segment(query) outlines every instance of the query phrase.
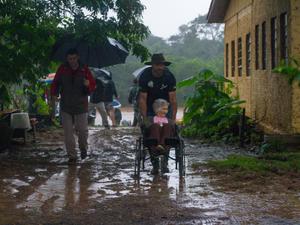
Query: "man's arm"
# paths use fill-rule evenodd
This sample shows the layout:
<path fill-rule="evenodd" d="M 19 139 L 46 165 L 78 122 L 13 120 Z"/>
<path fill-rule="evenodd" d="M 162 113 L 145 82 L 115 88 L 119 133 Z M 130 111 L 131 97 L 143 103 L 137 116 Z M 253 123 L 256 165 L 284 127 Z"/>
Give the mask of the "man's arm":
<path fill-rule="evenodd" d="M 172 120 L 176 121 L 177 109 L 177 102 L 176 95 L 176 91 L 171 91 L 173 92 L 169 92 L 169 99 L 172 110 Z"/>
<path fill-rule="evenodd" d="M 140 111 L 140 112 L 143 118 L 145 119 L 147 116 L 147 93 L 145 92 L 140 92 L 139 97 L 139 105 L 138 103 Z"/>
<path fill-rule="evenodd" d="M 84 83 L 88 90 L 89 94 L 91 94 L 96 88 L 96 82 L 91 72 L 87 66 L 85 69 L 85 74 L 86 72 L 85 77 L 86 75 Z"/>
<path fill-rule="evenodd" d="M 134 88 L 132 87 L 131 86 L 128 97 L 128 102 L 131 104 L 133 104 L 134 92 Z"/>
<path fill-rule="evenodd" d="M 55 113 L 56 103 L 58 100 L 59 91 L 60 85 L 60 77 L 62 76 L 63 66 L 60 66 L 56 72 L 55 76 L 51 84 L 50 91 L 51 98 L 50 105 L 51 111 L 50 115 L 52 119 L 55 118 Z"/>
<path fill-rule="evenodd" d="M 144 73 L 143 72 L 140 76 L 139 81 L 139 88 L 138 105 L 142 117 L 145 119 L 147 118 L 147 101 L 149 88 L 148 85 L 148 79 L 146 78 Z"/>
<path fill-rule="evenodd" d="M 118 100 L 119 97 L 117 93 L 116 87 L 114 82 L 112 81 L 113 94 Z"/>

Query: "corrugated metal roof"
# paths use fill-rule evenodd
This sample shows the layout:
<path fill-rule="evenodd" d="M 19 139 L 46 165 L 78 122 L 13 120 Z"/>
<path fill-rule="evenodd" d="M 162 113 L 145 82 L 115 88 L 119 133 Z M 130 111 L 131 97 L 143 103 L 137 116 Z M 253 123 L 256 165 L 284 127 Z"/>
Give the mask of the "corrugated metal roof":
<path fill-rule="evenodd" d="M 210 6 L 209 11 L 207 17 L 208 23 L 223 23 L 224 21 L 225 14 L 230 1 L 231 0 L 212 0 Z"/>

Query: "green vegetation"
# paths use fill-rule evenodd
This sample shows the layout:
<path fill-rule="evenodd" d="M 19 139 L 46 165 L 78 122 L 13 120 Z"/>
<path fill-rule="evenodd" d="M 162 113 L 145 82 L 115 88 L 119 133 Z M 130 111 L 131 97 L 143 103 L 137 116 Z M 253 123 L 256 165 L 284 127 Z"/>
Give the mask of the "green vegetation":
<path fill-rule="evenodd" d="M 261 146 L 257 156 L 233 155 L 228 156 L 225 160 L 213 160 L 208 162 L 208 166 L 212 167 L 218 172 L 223 173 L 227 173 L 234 172 L 244 174 L 251 174 L 256 173 L 260 175 L 266 175 L 272 173 L 278 174 L 295 173 L 300 173 L 300 151 L 290 150 L 285 147 L 283 143 L 277 140 L 276 140 L 261 144 Z M 196 165 L 194 169 L 198 169 Z"/>
<path fill-rule="evenodd" d="M 46 101 L 44 99 L 45 90 L 47 89 L 50 90 L 50 85 L 43 82 L 37 82 L 35 85 L 29 86 L 24 89 L 24 95 L 26 92 L 26 95 L 31 97 L 32 105 L 30 105 L 30 108 L 32 108 L 30 113 L 32 113 L 34 112 L 39 115 L 49 115 L 50 113 L 50 108 Z M 27 109 L 25 108 L 24 110 L 26 111 Z"/>
<path fill-rule="evenodd" d="M 291 59 L 289 64 L 287 65 L 286 63 L 282 62 L 280 66 L 276 67 L 273 71 L 273 72 L 285 75 L 287 77 L 289 84 L 291 84 L 295 81 L 297 81 L 299 86 L 300 86 L 300 65 L 298 61 L 294 59 Z"/>
<path fill-rule="evenodd" d="M 262 155 L 258 157 L 237 155 L 230 155 L 227 159 L 223 160 L 209 161 L 208 165 L 213 168 L 218 172 L 223 173 L 228 173 L 232 171 L 238 172 L 249 173 L 255 172 L 261 174 L 271 173 L 282 174 L 290 172 L 300 172 L 300 152 L 278 152 L 274 153 L 267 153 Z"/>
<path fill-rule="evenodd" d="M 78 36 L 82 36 L 89 40 L 102 40 L 107 36 L 115 38 L 125 45 L 133 54 L 139 57 L 143 60 L 147 59 L 149 55 L 148 50 L 140 43 L 149 35 L 149 30 L 142 22 L 141 18 L 144 7 L 139 0 L 123 1 L 108 0 L 102 1 L 87 0 L 83 1 L 62 0 L 1 0 L 0 5 L 0 72 L 1 76 L 0 81 L 0 103 L 5 107 L 9 107 L 11 103 L 10 93 L 16 84 L 21 86 L 26 82 L 33 84 L 41 77 L 50 72 L 51 66 L 51 60 L 49 56 L 53 45 L 58 38 L 68 33 L 72 33 Z"/>
<path fill-rule="evenodd" d="M 238 124 L 240 119 L 241 111 L 240 104 L 244 102 L 235 97 L 230 96 L 233 85 L 231 81 L 221 76 L 215 74 L 209 70 L 204 70 L 196 75 L 178 83 L 179 88 L 194 86 L 194 91 L 192 95 L 188 97 L 185 103 L 185 112 L 183 120 L 185 127 L 183 131 L 183 135 L 190 137 L 196 136 L 213 140 L 221 139 L 227 141 L 234 139 L 234 137 L 238 136 Z"/>

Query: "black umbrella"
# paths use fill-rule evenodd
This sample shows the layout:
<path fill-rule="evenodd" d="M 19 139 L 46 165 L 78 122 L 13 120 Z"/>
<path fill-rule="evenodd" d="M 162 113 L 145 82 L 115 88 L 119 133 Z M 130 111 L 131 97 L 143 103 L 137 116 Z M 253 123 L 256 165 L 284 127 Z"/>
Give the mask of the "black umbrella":
<path fill-rule="evenodd" d="M 79 53 L 81 62 L 89 66 L 96 67 L 102 67 L 114 65 L 122 63 L 125 63 L 126 58 L 129 54 L 127 50 L 117 41 L 113 38 L 107 37 L 107 39 L 100 43 L 94 44 L 87 41 L 83 39 L 76 39 L 70 36 L 65 36 L 57 41 L 53 47 L 52 56 L 51 58 L 54 60 L 65 61 L 66 53 L 70 48 L 76 48 Z"/>
<path fill-rule="evenodd" d="M 109 71 L 102 69 L 93 67 L 89 67 L 90 71 L 91 71 L 94 78 L 99 80 L 103 82 L 105 82 L 110 79 L 111 79 L 111 73 Z"/>

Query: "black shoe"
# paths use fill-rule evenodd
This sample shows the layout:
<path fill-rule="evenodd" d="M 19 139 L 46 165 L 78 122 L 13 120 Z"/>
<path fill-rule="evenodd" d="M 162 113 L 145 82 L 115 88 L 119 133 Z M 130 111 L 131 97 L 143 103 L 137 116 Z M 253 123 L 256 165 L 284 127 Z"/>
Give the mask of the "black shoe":
<path fill-rule="evenodd" d="M 84 160 L 87 156 L 87 150 L 83 149 L 85 150 L 81 150 L 81 159 Z"/>
<path fill-rule="evenodd" d="M 168 168 L 169 167 L 163 167 L 161 172 L 164 174 L 165 173 L 169 173 L 170 172 Z"/>
<path fill-rule="evenodd" d="M 153 168 L 151 171 L 152 176 L 153 175 L 155 175 L 159 174 L 159 160 L 158 159 L 154 157 L 154 159 L 152 156 L 151 161 Z"/>
<path fill-rule="evenodd" d="M 110 129 L 110 126 L 108 125 L 104 125 L 104 128 L 108 130 Z"/>
<path fill-rule="evenodd" d="M 68 163 L 68 164 L 72 164 L 70 165 L 75 164 L 76 164 L 77 159 L 75 158 L 69 158 Z"/>
<path fill-rule="evenodd" d="M 159 173 L 159 169 L 158 168 L 154 168 L 151 170 L 151 174 L 154 175 L 158 175 Z"/>

